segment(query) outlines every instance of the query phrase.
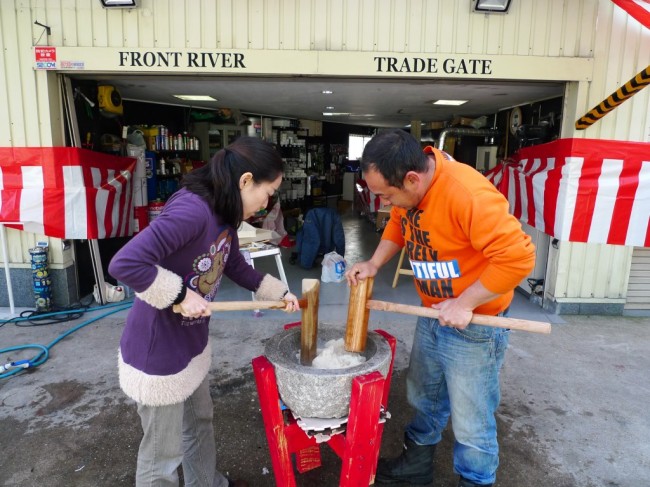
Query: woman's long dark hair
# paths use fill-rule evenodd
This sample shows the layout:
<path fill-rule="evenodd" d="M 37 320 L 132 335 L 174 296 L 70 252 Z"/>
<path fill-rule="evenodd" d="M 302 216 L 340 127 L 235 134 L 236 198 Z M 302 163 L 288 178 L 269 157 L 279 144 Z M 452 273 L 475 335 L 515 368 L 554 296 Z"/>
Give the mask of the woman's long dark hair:
<path fill-rule="evenodd" d="M 283 172 L 283 161 L 281 157 L 272 145 L 258 138 L 243 136 L 238 138 L 224 149 L 218 151 L 206 165 L 187 174 L 183 179 L 181 185 L 206 200 L 215 213 L 224 219 L 226 223 L 237 229 L 243 220 L 243 205 L 239 185 L 240 177 L 247 172 L 253 173 L 253 183 L 274 182 Z"/>

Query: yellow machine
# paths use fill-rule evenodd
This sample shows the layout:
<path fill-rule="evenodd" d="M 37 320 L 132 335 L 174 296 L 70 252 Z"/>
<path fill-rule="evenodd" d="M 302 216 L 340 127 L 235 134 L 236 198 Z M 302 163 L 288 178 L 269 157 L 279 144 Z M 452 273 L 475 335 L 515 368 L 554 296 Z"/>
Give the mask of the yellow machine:
<path fill-rule="evenodd" d="M 111 85 L 98 85 L 98 102 L 100 111 L 103 115 L 112 116 L 122 115 L 123 111 L 122 98 L 117 88 Z"/>

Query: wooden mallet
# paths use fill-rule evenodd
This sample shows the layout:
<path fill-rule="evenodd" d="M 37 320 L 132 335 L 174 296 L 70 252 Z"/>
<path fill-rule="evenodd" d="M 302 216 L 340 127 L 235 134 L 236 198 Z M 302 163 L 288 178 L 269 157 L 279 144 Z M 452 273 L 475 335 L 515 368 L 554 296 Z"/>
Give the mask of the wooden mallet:
<path fill-rule="evenodd" d="M 300 361 L 301 365 L 310 366 L 316 355 L 317 347 L 318 318 L 320 281 L 317 279 L 303 279 L 302 284 L 302 293 L 303 299 L 300 301 L 306 301 L 306 306 L 300 305 L 302 314 L 301 327 L 301 344 Z"/>
<path fill-rule="evenodd" d="M 303 297 L 298 300 L 302 315 L 301 324 L 301 351 L 300 360 L 302 365 L 310 365 L 316 356 L 317 346 L 318 314 L 320 281 L 317 279 L 303 279 L 302 284 L 302 289 Z M 287 303 L 283 301 L 230 301 L 228 302 L 210 302 L 204 316 L 210 316 L 212 312 L 219 311 L 237 311 L 267 309 L 284 309 Z M 173 311 L 177 313 L 181 313 L 181 309 L 180 305 L 173 305 Z"/>
<path fill-rule="evenodd" d="M 345 350 L 349 352 L 363 352 L 366 346 L 368 321 L 369 317 L 369 309 L 366 305 L 372 294 L 372 290 L 374 282 L 374 278 L 367 278 L 362 280 L 358 280 L 356 285 L 350 286 L 350 295 L 345 340 Z"/>
<path fill-rule="evenodd" d="M 226 301 L 222 302 L 209 302 L 208 307 L 203 316 L 210 316 L 212 312 L 219 311 L 241 311 L 263 309 L 284 309 L 286 306 L 286 302 L 282 301 Z M 299 304 L 301 309 L 307 306 L 307 299 L 300 299 Z M 181 313 L 181 309 L 180 305 L 173 305 L 173 311 L 176 313 Z"/>
<path fill-rule="evenodd" d="M 432 318 L 436 319 L 439 315 L 438 310 L 421 306 L 415 306 L 370 299 L 373 283 L 373 278 L 366 278 L 356 286 L 351 286 L 349 307 L 345 341 L 345 350 L 352 352 L 361 352 L 365 350 L 369 312 L 370 309 L 379 310 Z M 515 330 L 547 334 L 551 333 L 551 323 L 496 316 L 474 314 L 471 322 L 479 325 L 504 328 Z"/>

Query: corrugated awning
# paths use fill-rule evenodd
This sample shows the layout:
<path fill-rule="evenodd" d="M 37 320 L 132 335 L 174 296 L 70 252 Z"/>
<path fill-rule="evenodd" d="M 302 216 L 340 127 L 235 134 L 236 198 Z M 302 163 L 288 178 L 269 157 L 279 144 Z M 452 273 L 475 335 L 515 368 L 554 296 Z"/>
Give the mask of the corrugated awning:
<path fill-rule="evenodd" d="M 566 241 L 649 247 L 650 243 L 650 143 L 644 143 L 591 139 L 561 139 L 550 143 L 524 148 L 517 152 L 513 160 L 501 163 L 486 175 L 509 200 L 511 212 L 522 221 L 560 240 Z"/>

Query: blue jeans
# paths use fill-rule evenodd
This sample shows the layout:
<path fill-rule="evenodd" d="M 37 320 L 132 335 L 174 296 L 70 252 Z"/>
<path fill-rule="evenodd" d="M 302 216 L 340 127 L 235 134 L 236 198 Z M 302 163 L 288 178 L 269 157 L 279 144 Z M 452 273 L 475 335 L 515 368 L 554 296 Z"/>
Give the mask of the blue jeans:
<path fill-rule="evenodd" d="M 192 395 L 182 403 L 165 406 L 146 406 L 138 403 L 138 412 L 140 416 L 144 435 L 140 445 L 137 462 L 136 487 L 175 487 L 179 485 L 177 469 L 182 462 L 185 483 L 186 487 L 227 487 L 228 481 L 216 468 L 216 449 L 213 425 L 213 403 L 209 389 L 207 377 Z"/>
<path fill-rule="evenodd" d="M 498 465 L 498 448 L 495 413 L 500 400 L 499 374 L 504 358 L 509 336 L 509 330 L 471 324 L 464 330 L 441 326 L 436 319 L 419 317 L 411 353 L 407 381 L 407 396 L 409 403 L 415 410 L 415 415 L 407 426 L 406 433 L 411 440 L 420 445 L 432 445 L 438 443 L 450 416 L 455 439 L 454 450 L 454 472 L 477 484 L 489 484 L 494 482 Z"/>

